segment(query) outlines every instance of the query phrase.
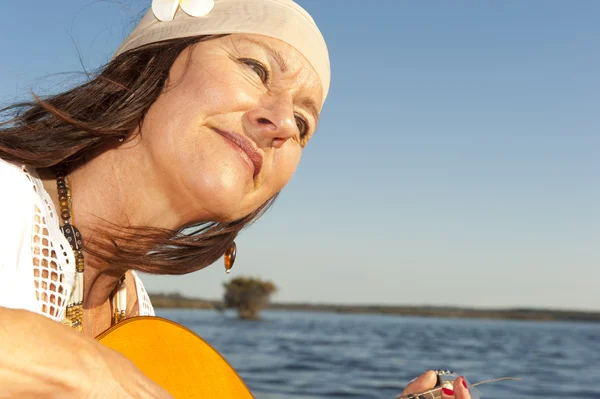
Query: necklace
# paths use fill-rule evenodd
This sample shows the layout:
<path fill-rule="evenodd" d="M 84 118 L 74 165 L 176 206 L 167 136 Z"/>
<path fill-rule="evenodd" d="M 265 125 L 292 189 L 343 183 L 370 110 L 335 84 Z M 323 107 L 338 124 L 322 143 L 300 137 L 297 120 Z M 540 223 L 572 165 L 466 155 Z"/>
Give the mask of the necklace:
<path fill-rule="evenodd" d="M 72 201 L 70 188 L 67 181 L 66 174 L 64 169 L 59 169 L 56 173 L 56 177 L 60 210 L 60 214 L 63 224 L 59 228 L 69 243 L 74 253 L 76 268 L 74 284 L 66 309 L 65 316 L 63 323 L 79 331 L 83 331 L 83 297 L 84 281 L 83 277 L 84 267 L 83 242 L 81 234 L 77 228 L 72 223 Z"/>
<path fill-rule="evenodd" d="M 72 209 L 72 196 L 65 169 L 59 168 L 56 173 L 56 178 L 60 210 L 60 214 L 63 224 L 59 228 L 67 240 L 73 251 L 76 265 L 74 284 L 66 309 L 65 316 L 62 323 L 71 327 L 78 331 L 83 331 L 83 304 L 84 282 L 84 270 L 85 264 L 83 250 L 83 241 L 81 233 L 73 224 Z M 125 319 L 126 313 L 126 291 L 125 276 L 123 276 L 119 282 L 118 288 L 112 299 L 112 306 L 113 310 L 111 324 L 113 325 Z"/>

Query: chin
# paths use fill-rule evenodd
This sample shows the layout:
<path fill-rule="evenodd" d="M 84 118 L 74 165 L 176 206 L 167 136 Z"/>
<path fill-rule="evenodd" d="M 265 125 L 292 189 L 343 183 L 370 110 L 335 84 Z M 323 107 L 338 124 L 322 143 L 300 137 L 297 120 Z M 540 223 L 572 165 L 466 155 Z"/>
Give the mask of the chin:
<path fill-rule="evenodd" d="M 233 222 L 242 218 L 246 216 L 251 213 L 254 209 L 248 210 L 233 209 L 229 210 L 223 209 L 219 209 L 218 212 L 214 212 L 212 217 L 209 219 L 212 221 L 222 223 L 226 223 Z"/>
<path fill-rule="evenodd" d="M 209 215 L 208 218 L 210 221 L 223 222 L 229 222 L 237 220 L 251 213 L 254 209 L 247 205 L 247 198 L 236 191 L 233 192 L 221 190 L 216 194 L 214 193 L 208 197 L 209 201 L 201 201 L 205 214 Z"/>
<path fill-rule="evenodd" d="M 220 173 L 204 173 L 200 181 L 195 181 L 191 192 L 195 192 L 194 199 L 198 209 L 201 213 L 201 219 L 206 221 L 229 222 L 237 220 L 249 214 L 259 207 L 261 203 L 254 206 L 254 202 L 257 202 L 255 188 L 252 180 L 226 169 Z"/>

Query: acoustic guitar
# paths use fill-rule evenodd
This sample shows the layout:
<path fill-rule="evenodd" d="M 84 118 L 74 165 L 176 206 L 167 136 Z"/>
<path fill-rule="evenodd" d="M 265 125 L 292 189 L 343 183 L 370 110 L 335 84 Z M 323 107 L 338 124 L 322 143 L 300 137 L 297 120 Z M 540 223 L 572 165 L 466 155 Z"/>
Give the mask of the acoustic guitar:
<path fill-rule="evenodd" d="M 163 318 L 151 316 L 139 316 L 126 319 L 112 327 L 97 337 L 97 341 L 122 354 L 135 364 L 146 376 L 161 386 L 177 399 L 197 399 L 201 398 L 214 399 L 226 398 L 245 399 L 255 399 L 237 373 L 213 347 L 192 331 L 176 323 Z"/>

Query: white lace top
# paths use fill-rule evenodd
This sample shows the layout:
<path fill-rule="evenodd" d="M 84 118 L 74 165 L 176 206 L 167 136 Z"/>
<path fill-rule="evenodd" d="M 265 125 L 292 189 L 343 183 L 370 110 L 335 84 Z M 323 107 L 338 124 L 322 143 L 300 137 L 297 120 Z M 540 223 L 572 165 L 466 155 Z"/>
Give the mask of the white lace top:
<path fill-rule="evenodd" d="M 73 251 L 59 228 L 59 218 L 52 202 L 35 170 L 9 163 L 0 159 L 0 306 L 9 308 L 24 309 L 46 316 L 57 321 L 63 320 L 66 305 L 74 284 L 75 264 Z M 147 293 L 139 277 L 134 273 L 140 315 L 154 315 L 154 311 Z"/>

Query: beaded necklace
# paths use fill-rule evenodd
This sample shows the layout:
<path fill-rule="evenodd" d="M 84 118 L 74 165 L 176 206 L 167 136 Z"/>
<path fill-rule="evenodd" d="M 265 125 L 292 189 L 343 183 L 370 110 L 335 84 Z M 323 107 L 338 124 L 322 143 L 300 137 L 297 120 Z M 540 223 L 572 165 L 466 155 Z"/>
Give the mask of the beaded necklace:
<path fill-rule="evenodd" d="M 66 308 L 65 317 L 62 322 L 78 331 L 83 331 L 83 304 L 84 282 L 84 270 L 85 264 L 83 250 L 83 241 L 81 233 L 73 224 L 72 209 L 72 201 L 71 192 L 65 169 L 61 168 L 56 171 L 56 177 L 60 209 L 60 213 L 63 223 L 59 228 L 73 250 L 76 266 L 74 285 Z M 113 296 L 112 301 L 112 305 L 113 311 L 111 324 L 113 325 L 124 319 L 126 314 L 126 293 L 125 276 L 123 276 L 119 283 L 117 291 Z"/>

